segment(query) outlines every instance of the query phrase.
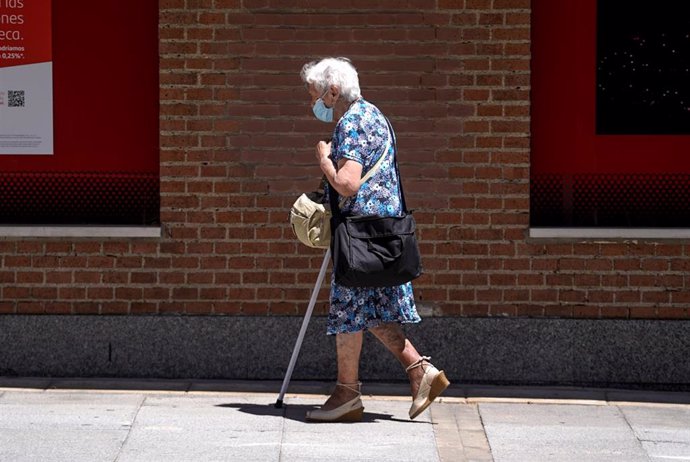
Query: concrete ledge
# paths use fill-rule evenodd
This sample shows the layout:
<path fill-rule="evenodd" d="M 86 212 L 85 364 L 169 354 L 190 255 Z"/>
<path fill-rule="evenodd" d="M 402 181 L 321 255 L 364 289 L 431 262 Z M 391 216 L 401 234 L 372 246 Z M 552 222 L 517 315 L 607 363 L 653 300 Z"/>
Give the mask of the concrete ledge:
<path fill-rule="evenodd" d="M 298 317 L 188 316 L 102 316 L 2 315 L 0 321 L 0 376 L 62 377 L 111 377 L 185 379 L 280 380 L 285 372 L 302 319 Z M 681 321 L 528 319 L 524 318 L 427 318 L 421 324 L 407 327 L 408 336 L 423 354 L 431 355 L 435 364 L 443 369 L 455 384 L 553 385 L 690 390 L 690 323 Z M 336 373 L 334 337 L 325 335 L 325 318 L 315 317 L 310 324 L 294 374 L 293 380 L 332 380 Z M 371 335 L 366 335 L 360 374 L 363 381 L 404 382 L 407 378 L 398 363 Z"/>
<path fill-rule="evenodd" d="M 529 233 L 530 238 L 580 239 L 686 239 L 690 239 L 690 229 L 678 228 L 530 228 Z"/>
<path fill-rule="evenodd" d="M 97 238 L 108 237 L 126 237 L 159 238 L 161 235 L 161 226 L 0 226 L 0 237 L 47 237 L 51 238 L 68 237 L 93 237 Z"/>
<path fill-rule="evenodd" d="M 436 402 L 451 404 L 494 402 L 591 405 L 596 406 L 608 405 L 629 406 L 653 405 L 658 407 L 665 405 L 690 405 L 690 392 L 618 389 L 614 388 L 591 388 L 556 386 L 502 386 L 453 383 Z M 273 380 L 134 379 L 128 378 L 78 378 L 4 377 L 0 376 L 0 394 L 6 391 L 19 391 L 30 392 L 59 391 L 67 393 L 78 391 L 93 393 L 185 394 L 200 395 L 270 395 L 277 398 L 283 381 Z M 365 382 L 362 389 L 364 399 L 410 401 L 409 383 Z M 287 396 L 313 397 L 329 395 L 334 387 L 333 381 L 296 381 L 291 381 Z"/>

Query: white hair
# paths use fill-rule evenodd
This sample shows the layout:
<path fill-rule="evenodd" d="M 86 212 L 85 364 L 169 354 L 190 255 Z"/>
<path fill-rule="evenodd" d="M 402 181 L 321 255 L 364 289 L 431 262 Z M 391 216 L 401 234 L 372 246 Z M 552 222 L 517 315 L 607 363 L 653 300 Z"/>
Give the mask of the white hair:
<path fill-rule="evenodd" d="M 333 85 L 339 88 L 340 92 L 347 102 L 352 102 L 361 96 L 357 71 L 351 63 L 349 59 L 340 57 L 338 58 L 326 58 L 319 61 L 313 61 L 304 65 L 300 74 L 303 81 L 307 84 L 313 84 L 318 91 L 323 92 L 328 88 Z"/>

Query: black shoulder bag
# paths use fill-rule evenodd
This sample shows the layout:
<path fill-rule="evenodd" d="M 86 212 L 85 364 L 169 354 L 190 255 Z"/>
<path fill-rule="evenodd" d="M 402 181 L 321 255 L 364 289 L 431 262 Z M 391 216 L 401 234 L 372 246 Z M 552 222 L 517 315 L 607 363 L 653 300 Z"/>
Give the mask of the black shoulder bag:
<path fill-rule="evenodd" d="M 397 176 L 403 213 L 402 217 L 356 216 L 345 216 L 341 213 L 337 199 L 337 193 L 333 187 L 329 187 L 332 216 L 331 221 L 332 238 L 331 249 L 336 284 L 351 287 L 376 287 L 397 286 L 411 281 L 422 274 L 421 259 L 415 234 L 416 224 L 414 218 L 407 208 L 397 160 L 397 146 L 392 127 L 386 118 L 390 135 L 393 139 L 395 170 Z"/>

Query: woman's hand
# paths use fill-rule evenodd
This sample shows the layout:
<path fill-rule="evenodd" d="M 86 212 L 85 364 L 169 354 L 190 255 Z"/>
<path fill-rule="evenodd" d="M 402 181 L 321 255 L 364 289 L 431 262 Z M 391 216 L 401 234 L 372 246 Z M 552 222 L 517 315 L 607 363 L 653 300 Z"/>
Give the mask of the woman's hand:
<path fill-rule="evenodd" d="M 316 157 L 319 162 L 319 165 L 322 165 L 326 161 L 330 163 L 331 142 L 319 141 L 316 146 Z"/>

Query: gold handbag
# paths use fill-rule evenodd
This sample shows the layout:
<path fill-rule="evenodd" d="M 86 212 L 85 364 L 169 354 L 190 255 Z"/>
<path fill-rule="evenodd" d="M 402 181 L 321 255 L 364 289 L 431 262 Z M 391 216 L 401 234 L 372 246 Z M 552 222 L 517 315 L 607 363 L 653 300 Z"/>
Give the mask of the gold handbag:
<path fill-rule="evenodd" d="M 323 189 L 313 192 L 301 194 L 291 207 L 289 220 L 294 233 L 298 240 L 309 247 L 316 248 L 328 248 L 330 244 L 331 234 L 330 217 L 331 219 L 330 207 L 323 203 L 324 195 Z"/>

